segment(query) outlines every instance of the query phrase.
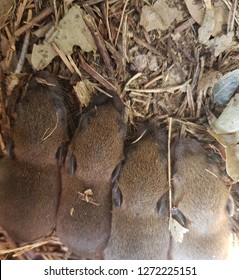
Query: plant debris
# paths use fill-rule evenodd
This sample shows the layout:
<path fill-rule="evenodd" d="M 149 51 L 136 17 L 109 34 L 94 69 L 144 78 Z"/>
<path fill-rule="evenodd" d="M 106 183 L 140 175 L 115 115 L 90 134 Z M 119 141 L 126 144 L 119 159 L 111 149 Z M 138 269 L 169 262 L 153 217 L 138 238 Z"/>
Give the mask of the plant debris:
<path fill-rule="evenodd" d="M 85 202 L 90 203 L 96 206 L 99 206 L 100 204 L 93 200 L 92 195 L 93 197 L 93 191 L 90 189 L 88 189 L 83 192 L 85 193 L 78 192 L 80 200 L 87 201 Z"/>
<path fill-rule="evenodd" d="M 93 38 L 83 18 L 84 17 L 84 13 L 78 5 L 74 5 L 67 13 L 53 30 L 51 29 L 47 32 L 45 40 L 43 44 L 38 45 L 34 44 L 31 58 L 31 62 L 34 69 L 39 70 L 44 69 L 52 60 L 57 55 L 57 51 L 52 45 L 54 42 L 58 48 L 66 55 L 70 55 L 73 50 L 73 46 L 77 45 L 80 46 L 83 51 L 88 52 L 92 51 L 96 51 L 96 46 Z"/>

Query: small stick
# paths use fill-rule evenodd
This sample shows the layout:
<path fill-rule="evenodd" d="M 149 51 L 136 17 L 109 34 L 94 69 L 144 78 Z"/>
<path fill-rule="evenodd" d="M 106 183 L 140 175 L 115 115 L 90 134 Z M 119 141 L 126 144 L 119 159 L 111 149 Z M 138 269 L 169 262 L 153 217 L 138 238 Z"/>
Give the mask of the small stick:
<path fill-rule="evenodd" d="M 106 20 L 105 18 L 106 24 L 106 29 L 107 27 L 108 36 L 111 43 L 112 41 L 112 37 L 109 21 L 109 0 L 106 0 Z"/>
<path fill-rule="evenodd" d="M 232 8 L 232 12 L 230 25 L 228 25 L 230 29 L 229 30 L 229 31 L 233 31 L 233 30 L 235 19 L 236 12 L 237 8 L 237 4 L 238 0 L 234 0 L 233 6 Z"/>
<path fill-rule="evenodd" d="M 194 102 L 192 94 L 192 90 L 190 85 L 187 85 L 187 100 L 190 111 L 190 115 L 191 117 L 195 117 L 195 109 Z"/>
<path fill-rule="evenodd" d="M 59 20 L 59 15 L 58 17 L 57 9 L 56 0 L 53 0 L 53 4 L 55 17 L 55 23 L 57 24 Z"/>
<path fill-rule="evenodd" d="M 104 1 L 105 0 L 87 0 L 82 3 L 79 3 L 80 6 L 89 5 L 89 6 L 97 4 Z"/>
<path fill-rule="evenodd" d="M 150 51 L 154 54 L 159 56 L 162 57 L 162 53 L 161 53 L 158 51 L 153 47 L 149 44 L 142 40 L 138 37 L 135 35 L 134 34 L 134 38 L 133 36 L 135 42 L 140 45 L 144 47 Z"/>
<path fill-rule="evenodd" d="M 77 74 L 78 74 L 81 79 L 82 77 L 82 75 L 80 71 L 72 58 L 71 55 L 67 55 L 67 57 L 72 66 Z"/>
<path fill-rule="evenodd" d="M 184 83 L 180 85 L 166 87 L 150 89 L 134 89 L 126 87 L 125 88 L 126 91 L 130 91 L 149 93 L 159 93 L 168 92 L 172 92 L 176 90 L 180 89 L 186 86 L 190 83 L 191 79 L 190 79 Z"/>
<path fill-rule="evenodd" d="M 0 255 L 6 255 L 4 254 L 14 253 L 13 256 L 13 257 L 17 257 L 35 248 L 39 247 L 48 243 L 51 242 L 52 239 L 50 238 L 40 241 L 38 241 L 32 244 L 27 245 L 20 247 L 12 249 L 1 250 L 0 253 Z"/>
<path fill-rule="evenodd" d="M 120 33 L 123 22 L 125 12 L 128 2 L 128 0 L 126 0 L 124 4 L 123 10 L 121 16 L 121 18 L 119 26 L 115 40 L 115 46 L 117 45 L 118 37 L 119 37 L 119 33 Z"/>
<path fill-rule="evenodd" d="M 32 27 L 32 26 L 41 21 L 45 18 L 49 16 L 52 12 L 52 8 L 50 7 L 48 7 L 45 9 L 38 15 L 29 22 L 24 25 L 14 32 L 14 35 L 17 37 L 21 35 Z"/>
<path fill-rule="evenodd" d="M 113 85 L 102 76 L 98 73 L 88 64 L 86 62 L 83 58 L 84 57 L 80 56 L 80 61 L 79 63 L 80 65 L 83 69 L 85 71 L 89 74 L 101 84 L 106 88 L 109 90 L 117 91 L 116 87 Z"/>
<path fill-rule="evenodd" d="M 161 79 L 163 79 L 163 75 L 160 75 L 154 78 L 146 84 L 145 83 L 144 88 L 147 88 L 152 84 L 157 81 Z"/>
<path fill-rule="evenodd" d="M 110 58 L 107 50 L 103 39 L 97 28 L 95 24 L 92 20 L 89 15 L 85 15 L 87 16 L 84 16 L 84 20 L 88 27 L 94 39 L 101 56 L 107 68 L 108 72 L 108 74 L 112 77 L 113 77 L 114 71 L 111 60 Z M 85 6 L 84 6 L 86 10 L 90 8 L 86 6 Z"/>
<path fill-rule="evenodd" d="M 20 23 L 23 16 L 24 11 L 27 4 L 28 0 L 24 0 L 24 1 L 20 3 L 18 9 L 16 13 L 16 19 L 14 23 L 14 29 L 17 29 L 18 28 Z"/>
<path fill-rule="evenodd" d="M 25 35 L 24 41 L 21 53 L 17 66 L 15 70 L 15 74 L 19 74 L 22 71 L 25 60 L 25 59 L 27 52 L 29 44 L 30 36 L 30 30 L 27 30 L 26 34 Z M 27 21 L 30 21 L 32 18 L 32 10 L 29 10 L 28 13 Z"/>
<path fill-rule="evenodd" d="M 129 60 L 128 55 L 127 57 L 128 45 L 128 34 L 127 36 L 128 32 L 128 25 L 127 23 L 128 19 L 128 15 L 127 13 L 124 17 L 122 31 L 122 52 L 123 54 L 122 59 L 122 63 L 125 70 L 126 65 L 126 61 L 128 62 Z"/>
<path fill-rule="evenodd" d="M 203 91 L 204 90 L 199 90 L 196 102 L 197 106 L 196 114 L 196 118 L 200 118 L 202 105 Z"/>
<path fill-rule="evenodd" d="M 132 82 L 141 76 L 142 76 L 142 73 L 138 73 L 136 74 L 131 78 L 130 79 L 126 84 L 124 90 L 127 90 L 129 85 L 130 85 L 131 81 Z"/>
<path fill-rule="evenodd" d="M 72 66 L 66 56 L 59 48 L 56 44 L 57 43 L 52 42 L 52 44 L 51 44 L 54 49 L 63 61 L 72 74 L 76 73 L 75 72 L 74 68 Z"/>
<path fill-rule="evenodd" d="M 172 192 L 171 175 L 171 142 L 172 126 L 172 117 L 169 117 L 168 119 L 169 123 L 168 140 L 168 178 L 169 194 L 169 207 L 170 219 L 172 219 Z"/>

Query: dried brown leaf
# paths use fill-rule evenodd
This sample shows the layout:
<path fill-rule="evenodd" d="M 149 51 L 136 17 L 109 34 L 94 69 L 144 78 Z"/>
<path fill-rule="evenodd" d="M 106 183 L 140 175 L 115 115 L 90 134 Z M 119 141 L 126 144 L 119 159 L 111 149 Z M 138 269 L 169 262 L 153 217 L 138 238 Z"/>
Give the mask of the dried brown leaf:
<path fill-rule="evenodd" d="M 74 5 L 62 19 L 56 27 L 52 31 L 52 29 L 46 34 L 46 38 L 43 44 L 35 45 L 33 46 L 32 57 L 31 61 L 33 66 L 36 70 L 40 70 L 45 68 L 52 60 L 57 54 L 52 46 L 53 42 L 65 55 L 70 55 L 73 50 L 73 46 L 76 45 L 80 46 L 83 51 L 88 52 L 96 50 L 96 46 L 93 38 L 90 32 L 83 19 L 84 14 L 82 9 L 78 6 Z"/>
<path fill-rule="evenodd" d="M 140 24 L 147 30 L 145 31 L 150 31 L 155 29 L 164 30 L 168 29 L 171 24 L 174 20 L 178 21 L 182 19 L 182 12 L 178 9 L 169 7 L 166 0 L 157 0 L 153 6 L 145 5 L 142 9 Z"/>

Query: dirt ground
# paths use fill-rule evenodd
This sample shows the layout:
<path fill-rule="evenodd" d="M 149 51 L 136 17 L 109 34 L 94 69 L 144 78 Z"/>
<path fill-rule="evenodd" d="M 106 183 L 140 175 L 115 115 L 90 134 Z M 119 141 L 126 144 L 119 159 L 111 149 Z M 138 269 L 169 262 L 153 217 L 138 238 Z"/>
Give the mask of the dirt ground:
<path fill-rule="evenodd" d="M 217 156 L 225 183 L 229 186 L 234 183 L 225 173 L 224 150 L 207 131 L 211 117 L 220 115 L 222 108 L 213 104 L 212 87 L 222 75 L 238 68 L 239 56 L 238 32 L 239 12 L 237 1 L 231 0 L 197 0 L 193 1 L 165 0 L 157 1 L 129 0 L 87 0 L 83 1 L 57 0 L 20 0 L 13 6 L 8 6 L 5 19 L 0 13 L 0 74 L 0 155 L 6 154 L 8 140 L 10 136 L 11 125 L 14 121 L 16 104 L 24 94 L 32 74 L 41 68 L 32 62 L 37 58 L 33 46 L 44 43 L 46 33 L 54 26 L 59 28 L 59 23 L 74 5 L 79 5 L 84 12 L 83 18 L 88 29 L 87 41 L 91 33 L 94 42 L 89 46 L 94 50 L 86 52 L 81 44 L 72 46 L 71 54 L 65 54 L 57 44 L 51 44 L 57 54 L 45 68 L 59 78 L 65 88 L 65 92 L 77 103 L 71 110 L 77 114 L 87 109 L 89 101 L 96 91 L 116 90 L 126 107 L 125 120 L 128 126 L 129 134 L 145 121 L 149 120 L 155 122 L 168 131 L 170 118 L 172 118 L 172 139 L 178 136 L 189 136 L 197 139 L 203 143 L 204 147 Z M 0 229 L 0 259 L 64 259 L 69 257 L 67 249 L 54 236 L 46 240 L 18 249 L 19 244 L 15 244 L 4 231 Z M 219 15 L 214 23 L 209 17 L 206 21 L 204 16 L 207 11 Z M 190 2 L 197 4 L 190 10 L 186 5 Z M 154 20 L 155 13 L 160 19 Z M 148 11 L 145 6 L 153 8 Z"/>

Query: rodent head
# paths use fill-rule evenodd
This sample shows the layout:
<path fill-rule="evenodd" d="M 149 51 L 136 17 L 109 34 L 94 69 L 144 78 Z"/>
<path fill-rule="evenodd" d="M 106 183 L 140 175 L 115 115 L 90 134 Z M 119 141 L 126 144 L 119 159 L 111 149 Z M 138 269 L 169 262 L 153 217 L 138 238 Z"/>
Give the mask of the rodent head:
<path fill-rule="evenodd" d="M 117 164 L 124 159 L 123 148 L 125 133 L 125 127 L 120 114 L 116 109 L 113 104 L 109 103 L 94 108 L 81 117 L 80 123 L 77 129 L 70 145 L 66 161 L 66 168 L 69 175 L 73 175 L 86 181 L 96 182 L 107 181 L 107 183 L 111 180 L 112 172 Z"/>
<path fill-rule="evenodd" d="M 115 205 L 136 215 L 146 215 L 156 214 L 158 210 L 162 205 L 158 205 L 162 197 L 167 190 L 167 161 L 165 145 L 163 141 L 156 141 L 155 136 L 149 134 L 145 136 L 131 147 L 127 154 L 125 162 L 123 166 L 117 182 L 116 183 L 113 190 L 113 198 Z M 119 201 L 122 199 L 121 204 Z"/>
<path fill-rule="evenodd" d="M 12 130 L 12 136 L 15 148 L 14 151 L 16 157 L 22 160 L 32 161 L 34 162 L 36 158 L 40 161 L 42 157 L 42 162 L 46 162 L 48 161 L 54 164 L 57 150 L 62 144 L 68 140 L 67 131 L 67 126 L 66 111 L 63 100 L 63 94 L 57 80 L 53 76 L 46 72 L 40 72 L 31 80 L 26 94 L 17 106 L 17 118 Z M 48 84 L 41 84 L 37 83 L 37 79 L 44 79 Z M 46 156 L 41 156 L 45 154 Z"/>
<path fill-rule="evenodd" d="M 184 221 L 187 221 L 186 224 L 190 224 L 198 228 L 198 230 L 207 232 L 210 229 L 219 227 L 221 223 L 226 223 L 229 221 L 229 217 L 233 212 L 233 202 L 225 185 L 219 178 L 219 174 L 218 170 L 208 159 L 205 151 L 198 142 L 188 139 L 181 139 L 174 145 L 172 160 L 174 164 L 173 167 L 173 206 L 179 209 L 178 214 L 184 216 Z"/>

